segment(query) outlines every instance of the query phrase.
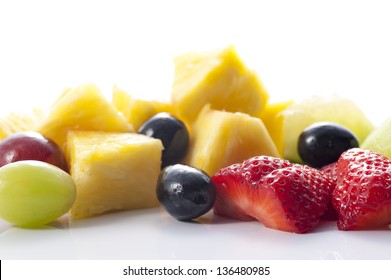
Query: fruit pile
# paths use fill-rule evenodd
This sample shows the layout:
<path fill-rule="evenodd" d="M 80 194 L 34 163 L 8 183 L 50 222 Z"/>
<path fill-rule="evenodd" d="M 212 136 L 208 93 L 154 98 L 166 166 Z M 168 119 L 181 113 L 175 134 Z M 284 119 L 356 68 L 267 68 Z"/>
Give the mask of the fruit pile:
<path fill-rule="evenodd" d="M 391 166 L 388 128 L 391 124 L 391 120 L 376 129 L 353 101 L 337 96 L 316 96 L 300 101 L 287 100 L 276 103 L 270 102 L 268 93 L 256 73 L 247 68 L 232 46 L 221 50 L 187 53 L 174 58 L 175 73 L 170 102 L 148 101 L 137 98 L 114 86 L 111 102 L 106 99 L 95 85 L 88 84 L 64 91 L 47 111 L 30 114 L 11 114 L 0 118 L 0 217 L 18 226 L 34 227 L 48 223 L 67 213 L 71 219 L 82 219 L 109 212 L 163 206 L 176 220 L 194 220 L 213 208 L 214 214 L 243 221 L 258 220 L 267 227 L 288 232 L 304 233 L 312 230 L 324 219 L 335 219 L 340 230 L 364 229 L 387 226 L 391 221 Z"/>

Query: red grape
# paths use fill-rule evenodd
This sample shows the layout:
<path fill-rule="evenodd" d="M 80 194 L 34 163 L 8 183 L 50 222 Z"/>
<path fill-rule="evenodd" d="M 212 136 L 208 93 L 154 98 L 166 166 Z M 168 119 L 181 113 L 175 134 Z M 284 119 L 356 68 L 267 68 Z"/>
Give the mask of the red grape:
<path fill-rule="evenodd" d="M 0 167 L 13 162 L 24 160 L 36 160 L 45 162 L 56 166 L 68 172 L 68 168 L 64 153 L 56 143 L 37 132 L 18 132 L 7 137 L 0 141 Z"/>

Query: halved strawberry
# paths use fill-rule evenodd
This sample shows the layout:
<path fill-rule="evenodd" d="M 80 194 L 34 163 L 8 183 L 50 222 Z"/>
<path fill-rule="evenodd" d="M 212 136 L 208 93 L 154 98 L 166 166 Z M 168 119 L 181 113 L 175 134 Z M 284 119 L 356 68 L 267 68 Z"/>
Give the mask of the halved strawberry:
<path fill-rule="evenodd" d="M 297 164 L 292 164 L 285 160 L 268 157 L 257 157 L 244 162 L 242 166 L 236 165 L 234 172 L 235 176 L 230 175 L 230 167 L 223 169 L 211 178 L 216 186 L 217 199 L 214 207 L 215 213 L 220 215 L 225 208 L 223 215 L 236 219 L 239 213 L 248 217 L 253 217 L 261 222 L 267 227 L 284 231 L 300 233 L 308 232 L 318 224 L 320 216 L 324 213 L 330 200 L 330 193 L 331 183 L 329 178 L 314 168 Z M 228 209 L 226 203 L 229 200 Z"/>
<path fill-rule="evenodd" d="M 241 164 L 234 164 L 222 169 L 215 175 L 211 177 L 216 187 L 216 198 L 213 209 L 215 214 L 227 217 L 238 220 L 248 221 L 256 219 L 246 214 L 243 208 L 245 208 L 252 203 L 244 180 L 241 171 Z"/>
<path fill-rule="evenodd" d="M 331 195 L 336 186 L 337 182 L 337 162 L 335 162 L 321 168 L 320 171 L 324 174 L 329 177 L 331 181 L 331 186 L 330 193 Z M 332 204 L 332 203 L 331 199 L 330 202 L 328 206 L 328 208 L 324 214 L 321 218 L 323 220 L 329 220 L 333 221 L 338 219 L 338 215 L 337 211 L 334 208 Z"/>
<path fill-rule="evenodd" d="M 246 209 L 252 208 L 252 194 L 249 194 L 253 190 L 248 188 L 248 181 L 258 182 L 256 184 L 261 184 L 262 178 L 274 170 L 291 165 L 289 161 L 268 156 L 257 156 L 247 160 L 242 163 L 237 163 L 222 169 L 210 179 L 216 184 L 216 201 L 214 205 L 214 213 L 218 215 L 245 221 L 254 220 L 255 218 L 246 214 L 247 210 Z"/>
<path fill-rule="evenodd" d="M 320 171 L 326 175 L 331 179 L 332 183 L 336 185 L 337 181 L 337 162 L 335 162 L 330 164 L 329 164 L 321 168 L 320 167 Z"/>
<path fill-rule="evenodd" d="M 338 214 L 338 228 L 341 230 L 350 230 L 367 229 L 386 226 L 391 223 L 391 160 L 377 153 L 371 151 L 358 148 L 354 148 L 343 153 L 338 161 L 338 168 L 337 166 L 338 178 L 337 185 L 333 193 L 332 203 Z"/>
<path fill-rule="evenodd" d="M 296 164 L 292 166 L 276 170 L 266 176 L 263 183 L 259 188 L 259 193 L 258 197 L 254 197 L 254 200 L 259 207 L 255 207 L 248 213 L 263 223 L 267 227 L 290 232 L 303 233 L 310 231 L 318 224 L 321 216 L 326 210 L 331 198 L 330 193 L 331 183 L 329 179 L 316 169 L 306 166 Z"/>
<path fill-rule="evenodd" d="M 242 163 L 241 168 L 241 172 L 245 179 L 253 184 L 259 185 L 265 176 L 269 174 L 274 170 L 284 168 L 292 165 L 292 163 L 286 160 L 279 158 L 268 156 L 257 156 L 246 160 Z"/>

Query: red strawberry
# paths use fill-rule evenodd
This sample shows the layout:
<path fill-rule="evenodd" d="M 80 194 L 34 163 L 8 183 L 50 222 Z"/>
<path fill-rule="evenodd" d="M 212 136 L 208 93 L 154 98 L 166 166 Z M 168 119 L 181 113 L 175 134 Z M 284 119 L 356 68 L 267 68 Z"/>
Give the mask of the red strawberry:
<path fill-rule="evenodd" d="M 216 214 L 220 214 L 226 206 L 224 202 L 229 201 L 230 205 L 223 215 L 234 219 L 238 216 L 237 212 L 257 219 L 267 227 L 284 231 L 302 233 L 310 231 L 318 224 L 320 216 L 324 213 L 330 200 L 330 192 L 331 184 L 330 179 L 319 171 L 313 168 L 296 164 L 292 164 L 285 160 L 268 157 L 257 157 L 244 162 L 240 169 L 236 164 L 235 171 L 235 176 L 230 175 L 226 168 L 211 177 L 216 186 L 217 198 L 214 208 Z M 234 208 L 234 212 L 229 211 Z"/>
<path fill-rule="evenodd" d="M 246 180 L 253 183 L 260 184 L 260 180 L 261 180 L 267 175 L 273 171 L 279 169 L 293 165 L 289 161 L 284 159 L 267 156 L 257 156 L 244 161 L 242 164 L 241 171 L 242 174 Z"/>
<path fill-rule="evenodd" d="M 336 162 L 325 166 L 320 169 L 321 172 L 330 178 L 332 185 L 330 192 L 330 196 L 331 195 L 336 186 L 337 182 L 337 162 Z M 332 200 L 328 206 L 328 208 L 324 214 L 321 218 L 323 220 L 337 220 L 338 216 L 338 214 L 334 208 L 332 204 Z"/>
<path fill-rule="evenodd" d="M 251 204 L 250 198 L 247 194 L 247 189 L 243 177 L 241 173 L 241 164 L 235 164 L 228 167 L 221 169 L 216 175 L 212 176 L 212 180 L 216 186 L 216 200 L 213 208 L 215 214 L 231 218 L 238 220 L 247 221 L 254 220 L 254 218 L 247 215 L 243 209 L 246 205 Z"/>
<path fill-rule="evenodd" d="M 251 179 L 254 181 L 258 181 L 271 172 L 276 169 L 291 165 L 289 161 L 277 158 L 266 156 L 259 156 L 248 159 L 241 164 L 234 164 L 222 169 L 216 174 L 212 176 L 212 180 L 215 184 L 217 188 L 216 195 L 216 201 L 214 205 L 214 211 L 216 215 L 224 216 L 243 221 L 253 220 L 256 218 L 246 215 L 246 208 L 252 208 L 252 199 L 250 194 L 248 193 L 252 191 L 248 187 L 247 181 Z"/>
<path fill-rule="evenodd" d="M 253 209 L 252 213 L 248 213 L 254 216 L 266 226 L 272 228 L 290 232 L 303 233 L 310 231 L 318 224 L 321 216 L 326 210 L 331 198 L 330 193 L 331 183 L 328 177 L 324 176 L 320 171 L 310 167 L 296 164 L 292 166 L 276 170 L 265 177 L 264 182 L 259 189 L 259 196 L 253 198 L 259 202 L 259 207 Z"/>
<path fill-rule="evenodd" d="M 333 204 L 338 213 L 338 228 L 341 230 L 351 230 L 375 228 L 385 226 L 391 223 L 391 160 L 377 153 L 370 151 L 357 148 L 353 148 L 343 153 L 338 161 L 338 168 L 337 166 L 338 178 L 337 185 L 333 193 Z"/>
<path fill-rule="evenodd" d="M 326 175 L 331 179 L 332 183 L 336 185 L 337 181 L 337 162 L 336 162 L 329 164 L 321 168 L 320 171 Z"/>

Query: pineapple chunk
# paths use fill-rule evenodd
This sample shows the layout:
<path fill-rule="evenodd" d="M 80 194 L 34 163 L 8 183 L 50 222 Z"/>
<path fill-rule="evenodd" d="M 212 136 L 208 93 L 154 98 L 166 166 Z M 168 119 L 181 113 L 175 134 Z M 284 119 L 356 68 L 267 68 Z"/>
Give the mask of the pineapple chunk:
<path fill-rule="evenodd" d="M 71 217 L 75 219 L 84 218 L 112 211 L 136 209 L 155 207 L 159 205 L 155 192 L 161 164 L 161 156 L 163 147 L 161 141 L 150 137 L 133 133 L 87 132 L 75 131 L 68 134 L 68 156 L 70 160 L 70 172 L 75 182 L 77 190 L 77 196 L 70 213 Z"/>
<path fill-rule="evenodd" d="M 66 152 L 66 148 L 67 132 L 73 130 L 89 130 L 98 131 L 121 132 L 132 132 L 133 128 L 119 112 L 115 108 L 112 104 L 107 101 L 95 85 L 86 84 L 74 89 L 67 89 L 52 105 L 48 113 L 39 124 L 36 130 L 54 141 Z"/>
<path fill-rule="evenodd" d="M 284 145 L 283 128 L 283 124 L 284 118 L 281 112 L 294 103 L 293 99 L 274 103 L 269 103 L 263 111 L 260 116 L 261 119 L 265 125 L 271 137 L 277 148 L 280 155 L 284 155 Z"/>
<path fill-rule="evenodd" d="M 31 113 L 22 113 L 12 112 L 7 115 L 0 117 L 0 140 L 8 136 L 17 132 L 26 131 L 33 131 L 37 123 L 42 117 L 42 111 L 38 109 L 33 109 Z"/>
<path fill-rule="evenodd" d="M 266 90 L 254 72 L 248 70 L 237 54 L 233 47 L 229 47 L 225 49 L 198 53 L 193 52 L 181 55 L 174 59 L 175 65 L 175 74 L 173 88 L 171 96 L 174 108 L 182 120 L 192 123 L 205 104 L 210 104 L 213 109 L 247 113 L 254 116 L 258 116 L 267 102 L 268 96 Z"/>
<path fill-rule="evenodd" d="M 125 91 L 116 86 L 113 87 L 112 98 L 112 102 L 116 109 L 120 112 L 125 116 L 128 111 L 128 106 L 130 102 L 132 96 Z"/>
<path fill-rule="evenodd" d="M 117 110 L 121 112 L 125 117 L 129 123 L 133 125 L 136 132 L 143 123 L 156 114 L 162 112 L 167 112 L 175 115 L 172 104 L 157 101 L 153 101 L 145 100 L 134 98 L 126 92 L 122 90 L 117 87 L 114 87 L 112 101 Z"/>
<path fill-rule="evenodd" d="M 243 113 L 235 113 L 213 110 L 207 105 L 200 113 L 193 127 L 193 133 L 191 139 L 190 149 L 185 162 L 190 165 L 197 167 L 205 171 L 211 176 L 222 168 L 232 164 L 241 162 L 251 157 L 261 155 L 267 155 L 276 157 L 280 156 L 272 140 L 263 123 L 259 118 L 253 117 Z"/>

